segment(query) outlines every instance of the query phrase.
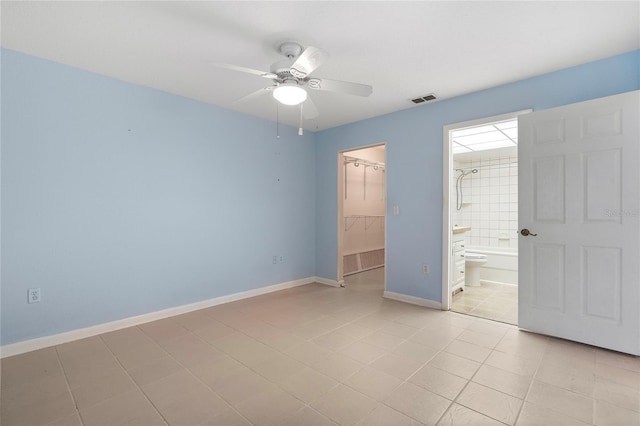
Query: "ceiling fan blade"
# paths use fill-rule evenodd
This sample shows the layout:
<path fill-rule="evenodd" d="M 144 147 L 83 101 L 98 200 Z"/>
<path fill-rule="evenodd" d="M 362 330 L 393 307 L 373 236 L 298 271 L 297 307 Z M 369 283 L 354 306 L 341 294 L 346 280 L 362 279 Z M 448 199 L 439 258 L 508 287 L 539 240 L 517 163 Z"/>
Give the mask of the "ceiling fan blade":
<path fill-rule="evenodd" d="M 325 79 L 317 79 L 316 78 L 308 80 L 308 87 L 315 90 L 323 90 L 365 97 L 369 96 L 373 90 L 372 86 L 356 83 L 344 81 Z"/>
<path fill-rule="evenodd" d="M 293 76 L 297 78 L 305 78 L 315 70 L 329 57 L 328 53 L 321 49 L 309 45 L 296 60 L 292 65 L 290 71 Z"/>
<path fill-rule="evenodd" d="M 210 62 L 210 65 L 220 68 L 222 68 L 242 72 L 259 76 L 264 78 L 271 79 L 277 78 L 277 75 L 273 74 L 274 73 L 262 71 L 240 66 L 229 64 L 224 63 Z"/>
<path fill-rule="evenodd" d="M 319 116 L 319 113 L 315 105 L 310 96 L 308 96 L 306 100 L 302 105 L 303 105 L 303 115 L 305 119 L 311 119 L 315 118 Z"/>
<path fill-rule="evenodd" d="M 270 93 L 272 93 L 274 86 L 270 86 L 268 87 L 262 88 L 234 101 L 232 104 L 237 104 L 246 102 L 260 97 L 265 94 Z"/>

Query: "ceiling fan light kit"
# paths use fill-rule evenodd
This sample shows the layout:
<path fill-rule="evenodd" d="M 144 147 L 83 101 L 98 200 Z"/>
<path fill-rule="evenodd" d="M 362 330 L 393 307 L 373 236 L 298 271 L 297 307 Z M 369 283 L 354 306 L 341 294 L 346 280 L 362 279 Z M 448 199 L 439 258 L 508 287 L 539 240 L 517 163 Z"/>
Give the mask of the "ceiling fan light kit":
<path fill-rule="evenodd" d="M 279 85 L 273 90 L 273 97 L 282 104 L 291 106 L 300 104 L 306 100 L 308 95 L 305 89 L 297 84 L 289 82 L 284 83 Z"/>

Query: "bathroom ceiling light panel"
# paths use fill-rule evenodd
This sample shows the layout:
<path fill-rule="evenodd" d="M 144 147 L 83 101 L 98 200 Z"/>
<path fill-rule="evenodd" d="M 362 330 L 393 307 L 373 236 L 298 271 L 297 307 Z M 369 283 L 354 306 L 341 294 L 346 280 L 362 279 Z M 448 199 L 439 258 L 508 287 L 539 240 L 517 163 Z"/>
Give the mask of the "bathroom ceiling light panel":
<path fill-rule="evenodd" d="M 513 129 L 513 128 L 517 129 L 517 120 L 511 120 L 507 121 L 498 123 L 495 123 L 494 126 L 501 130 L 509 129 Z"/>
<path fill-rule="evenodd" d="M 496 128 L 492 125 L 485 125 L 481 126 L 457 130 L 453 131 L 453 137 L 454 139 L 458 137 L 465 136 L 473 135 L 483 133 L 496 131 Z"/>
<path fill-rule="evenodd" d="M 458 137 L 454 136 L 453 140 L 463 145 L 468 146 L 497 141 L 506 140 L 504 139 L 510 140 L 502 132 L 495 130 L 492 132 L 480 133 L 471 135 Z"/>
<path fill-rule="evenodd" d="M 475 151 L 480 151 L 508 147 L 512 147 L 517 146 L 510 140 L 504 140 L 500 141 L 494 141 L 470 146 L 469 148 Z"/>
<path fill-rule="evenodd" d="M 506 122 L 496 123 L 458 130 L 452 132 L 453 148 L 453 153 L 459 153 L 473 151 L 479 151 L 507 147 L 517 146 L 517 120 L 511 120 Z"/>
<path fill-rule="evenodd" d="M 500 131 L 505 135 L 511 139 L 515 141 L 517 141 L 518 137 L 518 131 L 517 127 L 515 128 L 501 129 Z"/>
<path fill-rule="evenodd" d="M 469 152 L 472 152 L 472 150 L 455 142 L 452 145 L 452 150 L 454 154 Z"/>
<path fill-rule="evenodd" d="M 511 147 L 518 146 L 514 142 L 508 139 L 505 139 L 500 141 L 492 141 L 470 145 L 460 144 L 462 147 L 466 148 L 471 151 L 480 151 L 507 147 Z M 458 151 L 461 152 L 466 152 L 464 151 Z"/>

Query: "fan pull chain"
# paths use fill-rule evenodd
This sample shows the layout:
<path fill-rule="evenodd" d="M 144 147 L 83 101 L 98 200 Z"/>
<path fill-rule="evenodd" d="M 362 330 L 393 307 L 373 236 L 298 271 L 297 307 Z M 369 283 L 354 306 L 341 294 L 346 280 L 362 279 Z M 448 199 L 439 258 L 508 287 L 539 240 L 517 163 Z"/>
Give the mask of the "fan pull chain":
<path fill-rule="evenodd" d="M 276 102 L 276 138 L 278 139 L 280 138 L 279 131 L 279 102 Z"/>
<path fill-rule="evenodd" d="M 302 136 L 303 134 L 303 130 L 302 126 L 303 120 L 303 103 L 300 103 L 300 122 L 298 131 L 298 135 Z"/>

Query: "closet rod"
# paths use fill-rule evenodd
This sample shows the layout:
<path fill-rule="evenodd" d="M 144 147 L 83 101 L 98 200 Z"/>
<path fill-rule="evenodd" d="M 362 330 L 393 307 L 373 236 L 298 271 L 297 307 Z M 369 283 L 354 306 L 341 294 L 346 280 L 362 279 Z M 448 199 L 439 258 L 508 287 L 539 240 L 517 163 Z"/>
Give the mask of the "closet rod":
<path fill-rule="evenodd" d="M 365 166 L 368 166 L 381 168 L 385 168 L 385 163 L 375 162 L 369 162 L 369 161 L 356 158 L 352 157 L 345 156 L 344 158 L 344 162 L 345 164 L 352 163 L 356 163 L 361 164 Z"/>

